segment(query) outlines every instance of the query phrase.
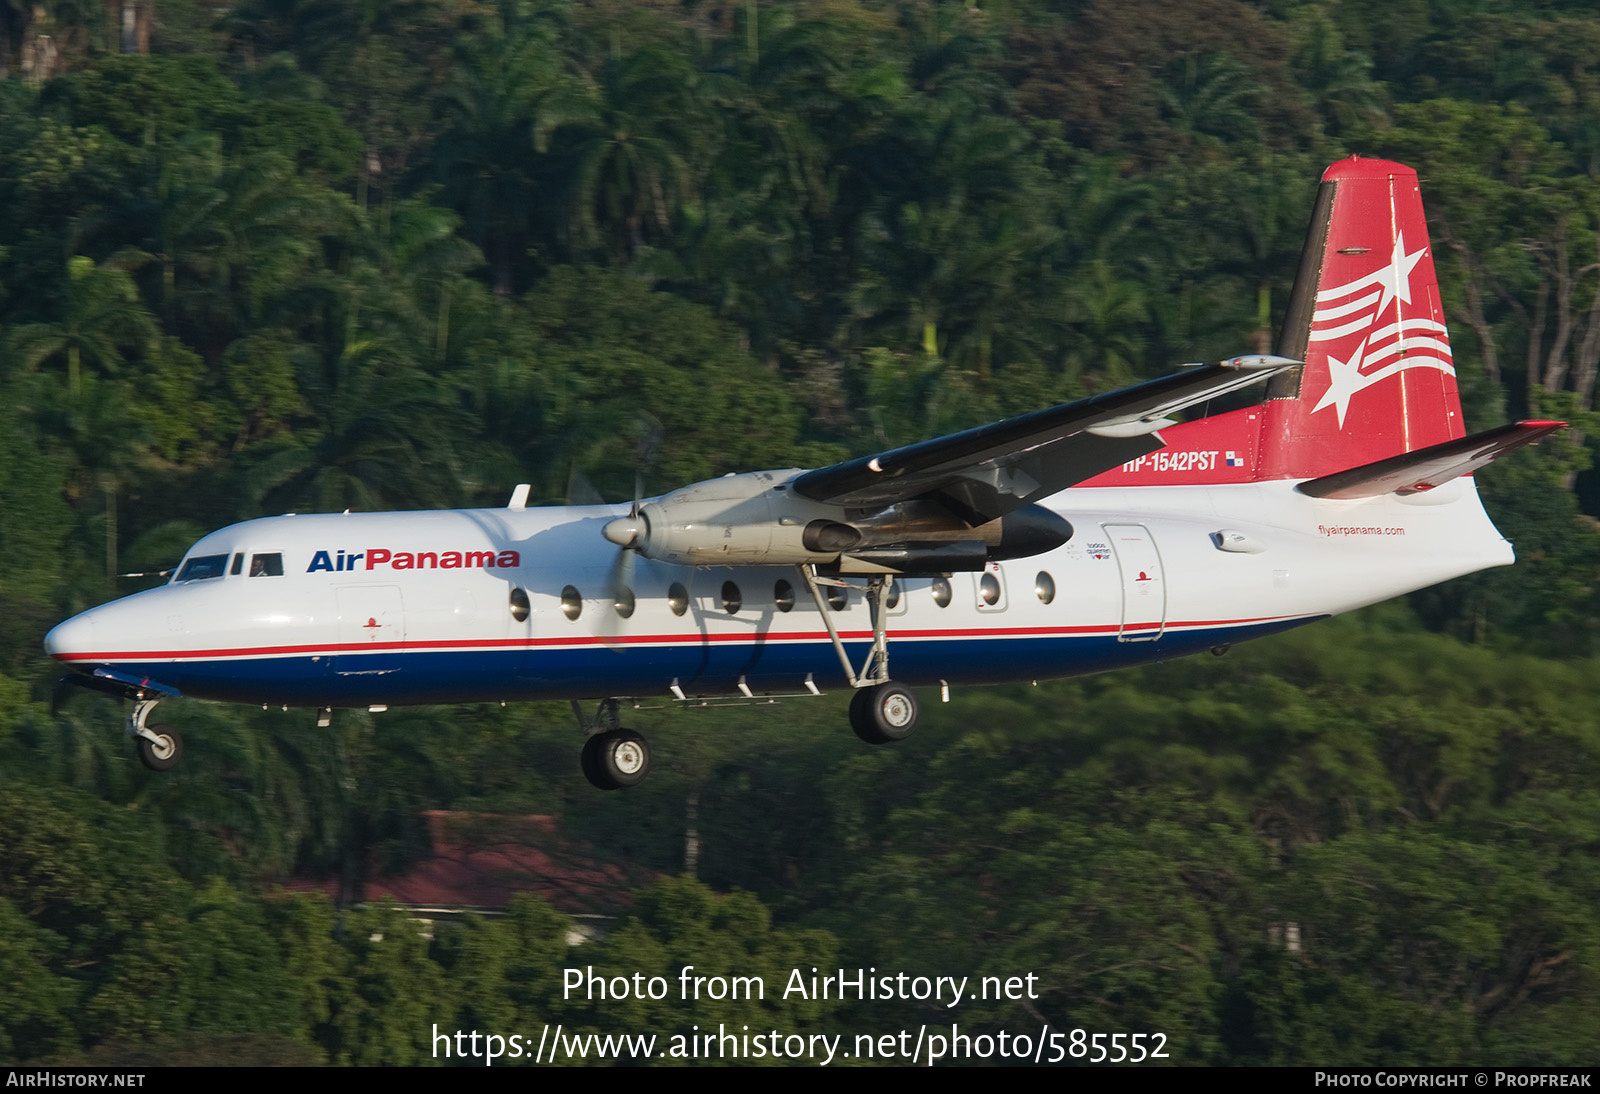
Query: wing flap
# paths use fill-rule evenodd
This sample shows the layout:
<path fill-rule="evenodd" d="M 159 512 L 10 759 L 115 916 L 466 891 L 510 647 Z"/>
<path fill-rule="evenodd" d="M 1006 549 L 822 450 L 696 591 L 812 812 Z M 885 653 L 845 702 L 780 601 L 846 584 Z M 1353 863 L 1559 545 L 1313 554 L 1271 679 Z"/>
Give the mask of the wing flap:
<path fill-rule="evenodd" d="M 1296 489 L 1313 497 L 1348 500 L 1380 496 L 1389 493 L 1408 494 L 1426 491 L 1464 474 L 1469 474 L 1507 453 L 1566 427 L 1566 423 L 1549 421 L 1522 421 L 1303 482 Z"/>
<path fill-rule="evenodd" d="M 872 510 L 917 497 L 937 496 L 963 512 L 968 520 L 988 521 L 1164 446 L 1157 431 L 1170 423 L 1169 415 L 1298 365 L 1297 360 L 1255 354 L 1214 364 L 1194 365 L 1180 372 L 1115 391 L 805 473 L 789 484 L 793 491 L 814 501 Z"/>

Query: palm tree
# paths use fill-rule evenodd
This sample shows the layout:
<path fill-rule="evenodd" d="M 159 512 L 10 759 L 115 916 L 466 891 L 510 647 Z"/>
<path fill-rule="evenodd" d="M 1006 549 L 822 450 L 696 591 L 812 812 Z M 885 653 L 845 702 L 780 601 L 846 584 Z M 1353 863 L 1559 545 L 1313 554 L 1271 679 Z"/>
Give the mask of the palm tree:
<path fill-rule="evenodd" d="M 127 241 L 160 264 L 159 299 L 165 325 L 199 351 L 211 369 L 217 369 L 231 342 L 255 330 L 278 325 L 303 331 L 319 312 L 313 299 L 325 281 L 327 252 L 359 246 L 358 215 L 346 197 L 304 181 L 289 158 L 275 151 L 255 151 L 227 158 L 214 134 L 191 134 L 157 151 L 144 184 L 131 188 L 112 214 L 100 218 L 99 231 L 114 240 Z"/>
<path fill-rule="evenodd" d="M 700 182 L 715 145 L 715 123 L 698 95 L 699 75 L 683 54 L 649 43 L 620 58 L 608 61 L 583 113 L 552 132 L 550 148 L 559 161 L 565 190 L 565 236 L 578 253 L 630 258 L 654 240 L 671 238 L 679 212 L 698 198 Z"/>
<path fill-rule="evenodd" d="M 1293 61 L 1298 83 L 1308 91 L 1321 112 L 1329 132 L 1335 134 L 1359 131 L 1384 119 L 1385 95 L 1383 86 L 1373 79 L 1374 62 L 1367 54 L 1347 48 L 1330 12 L 1319 7 L 1308 6 L 1296 12 L 1292 22 L 1300 42 Z"/>
<path fill-rule="evenodd" d="M 1103 390 L 1119 387 L 1136 380 L 1145 355 L 1143 331 L 1149 318 L 1149 305 L 1142 284 L 1117 272 L 1109 263 L 1099 259 L 1090 262 L 1073 284 L 1068 297 L 1068 317 L 1076 337 L 1067 354 L 1069 374 L 1086 379 L 1092 387 Z"/>
<path fill-rule="evenodd" d="M 246 472 L 245 490 L 260 509 L 309 509 L 316 511 L 454 505 L 464 492 L 457 473 L 456 436 L 466 432 L 467 423 L 446 386 L 414 365 L 398 332 L 359 330 L 315 385 L 306 385 L 314 411 L 313 419 L 258 446 L 254 464 Z"/>
<path fill-rule="evenodd" d="M 496 293 L 511 296 L 518 282 L 516 266 L 540 231 L 539 207 L 553 204 L 554 188 L 538 156 L 547 149 L 550 133 L 572 119 L 588 116 L 589 102 L 579 77 L 567 69 L 557 45 L 545 34 L 519 27 L 510 32 L 497 28 L 481 36 L 462 39 L 457 60 L 437 98 L 436 111 L 444 128 L 432 153 L 433 172 L 442 186 L 441 197 L 464 217 L 468 235 L 490 259 Z"/>
<path fill-rule="evenodd" d="M 449 354 L 452 297 L 463 290 L 464 274 L 484 264 L 482 252 L 458 234 L 460 219 L 450 211 L 417 201 L 407 200 L 396 203 L 387 218 L 386 235 L 380 261 L 384 281 L 407 317 L 434 312 L 432 361 L 437 369 L 443 367 Z"/>
<path fill-rule="evenodd" d="M 60 322 L 29 324 L 18 329 L 12 336 L 12 354 L 20 367 L 30 370 L 57 357 L 65 363 L 69 394 L 76 400 L 82 388 L 82 372 L 85 361 L 101 375 L 115 375 L 123 368 L 125 349 L 148 347 L 156 332 L 155 321 L 143 304 L 127 268 L 138 264 L 143 255 L 124 255 L 100 265 L 81 255 L 70 259 Z"/>
<path fill-rule="evenodd" d="M 97 490 L 103 498 L 106 577 L 107 586 L 114 586 L 118 555 L 118 498 L 125 484 L 140 474 L 150 455 L 145 440 L 148 425 L 138 412 L 139 404 L 126 383 L 93 375 L 83 377 L 63 391 L 55 376 L 41 375 L 35 378 L 29 400 L 39 419 L 42 433 L 63 450 L 72 469 L 71 493 L 81 500 Z"/>
<path fill-rule="evenodd" d="M 832 201 L 829 183 L 829 127 L 838 125 L 839 96 L 831 86 L 847 62 L 850 46 L 836 25 L 794 21 L 783 11 L 762 15 L 757 47 L 729 38 L 701 64 L 718 70 L 703 77 L 725 121 L 724 137 L 703 183 L 697 216 L 676 236 L 677 250 L 693 277 L 684 290 L 701 295 L 751 333 L 752 346 L 759 354 L 771 354 L 782 342 L 811 342 L 802 300 L 820 297 L 812 280 Z"/>
<path fill-rule="evenodd" d="M 1183 144 L 1191 149 L 1216 149 L 1234 142 L 1260 139 L 1260 129 L 1256 109 L 1269 92 L 1255 77 L 1251 70 L 1225 54 L 1210 53 L 1201 55 L 1191 53 L 1178 58 L 1168 66 L 1169 79 L 1155 86 L 1156 98 L 1162 114 Z"/>

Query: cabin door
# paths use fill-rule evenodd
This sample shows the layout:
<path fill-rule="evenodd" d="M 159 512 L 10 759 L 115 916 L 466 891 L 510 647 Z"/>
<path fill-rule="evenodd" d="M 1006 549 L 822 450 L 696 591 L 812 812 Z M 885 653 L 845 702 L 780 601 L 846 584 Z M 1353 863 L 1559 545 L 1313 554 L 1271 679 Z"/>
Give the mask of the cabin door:
<path fill-rule="evenodd" d="M 1142 525 L 1105 524 L 1104 528 L 1117 559 L 1122 585 L 1122 615 L 1119 642 L 1152 641 L 1160 637 L 1164 629 L 1166 610 L 1165 579 L 1160 555 L 1149 529 Z"/>

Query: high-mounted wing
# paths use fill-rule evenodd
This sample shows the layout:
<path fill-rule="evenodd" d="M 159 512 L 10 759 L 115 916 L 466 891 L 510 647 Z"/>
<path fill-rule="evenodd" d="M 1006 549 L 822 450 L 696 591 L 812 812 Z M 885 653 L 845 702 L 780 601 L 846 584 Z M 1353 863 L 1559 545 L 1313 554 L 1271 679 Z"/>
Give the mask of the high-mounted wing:
<path fill-rule="evenodd" d="M 1137 385 L 805 473 L 789 484 L 794 492 L 813 501 L 870 511 L 917 498 L 935 498 L 948 504 L 975 525 L 987 522 L 1164 446 L 1157 430 L 1175 424 L 1168 416 L 1187 407 L 1243 387 L 1301 363 L 1281 356 L 1255 355 L 1188 367 L 1180 372 Z"/>
<path fill-rule="evenodd" d="M 1300 364 L 1284 357 L 1253 356 L 1191 367 L 1165 378 L 811 472 L 755 471 L 692 484 L 655 500 L 637 502 L 629 514 L 606 521 L 601 534 L 611 543 L 649 559 L 687 566 L 772 565 L 826 565 L 848 573 L 925 573 L 982 568 L 990 562 L 1042 553 L 1070 539 L 1072 527 L 1062 516 L 1032 502 L 1164 446 L 1157 430 L 1175 424 L 1167 415 Z"/>

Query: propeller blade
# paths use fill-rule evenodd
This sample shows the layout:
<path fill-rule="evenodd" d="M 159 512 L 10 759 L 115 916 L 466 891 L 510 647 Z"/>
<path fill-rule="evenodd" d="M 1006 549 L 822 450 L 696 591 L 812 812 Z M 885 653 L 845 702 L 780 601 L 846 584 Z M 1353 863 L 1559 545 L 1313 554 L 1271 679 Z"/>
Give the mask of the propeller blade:
<path fill-rule="evenodd" d="M 585 473 L 574 462 L 571 466 L 567 488 L 567 503 L 573 505 L 604 505 L 604 500 Z"/>
<path fill-rule="evenodd" d="M 601 640 L 610 649 L 619 642 L 624 620 L 633 616 L 636 606 L 636 598 L 632 588 L 637 551 L 623 546 L 616 553 L 605 586 L 611 603 L 608 610 L 604 610 L 603 620 L 598 629 Z"/>
<path fill-rule="evenodd" d="M 636 552 L 625 548 L 618 551 L 607 580 L 608 595 L 616 602 L 627 601 L 630 615 L 633 596 L 632 587 L 635 565 Z"/>

